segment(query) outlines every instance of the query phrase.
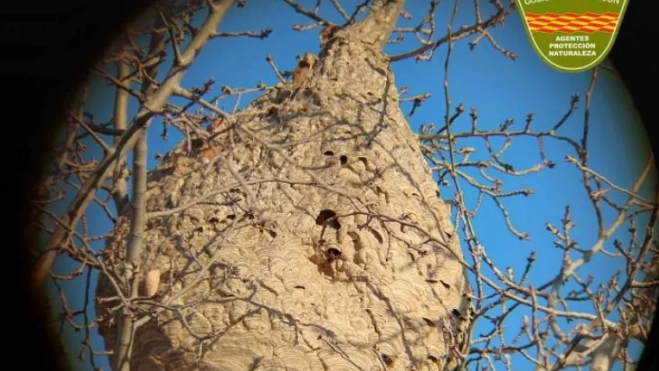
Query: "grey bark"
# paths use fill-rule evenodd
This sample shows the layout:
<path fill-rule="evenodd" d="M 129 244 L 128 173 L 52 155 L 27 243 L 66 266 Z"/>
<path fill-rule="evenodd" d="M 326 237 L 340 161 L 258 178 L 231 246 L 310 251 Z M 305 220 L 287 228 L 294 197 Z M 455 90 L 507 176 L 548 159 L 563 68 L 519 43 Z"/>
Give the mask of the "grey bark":
<path fill-rule="evenodd" d="M 114 204 L 118 215 L 125 213 L 128 203 L 128 191 L 126 179 L 123 171 L 126 169 L 125 160 L 122 160 L 117 163 L 113 177 L 113 188 L 112 195 Z M 114 112 L 114 129 L 119 130 L 123 130 L 127 129 L 128 117 L 129 93 L 125 90 L 117 89 L 115 93 Z M 125 61 L 120 60 L 116 62 L 117 74 L 117 79 L 121 82 L 124 87 L 128 88 L 130 84 L 128 77 L 130 73 L 130 68 Z M 113 135 L 113 144 L 116 145 L 118 141 L 117 137 Z"/>
<path fill-rule="evenodd" d="M 153 308 L 151 321 L 146 310 L 137 314 L 148 321 L 136 333 L 131 368 L 145 370 L 443 370 L 456 363 L 455 353 L 467 286 L 459 243 L 415 137 L 400 109 L 394 78 L 382 49 L 403 2 L 390 1 L 366 20 L 341 30 L 320 52 L 317 66 L 292 100 L 289 86 L 279 85 L 229 122 L 229 127 L 213 140 L 219 155 L 213 165 L 202 165 L 197 152 L 187 153 L 184 142 L 171 152 L 149 176 L 147 196 L 148 218 L 141 272 L 157 269 L 163 272 L 157 296 L 142 301 L 142 308 Z M 108 262 L 121 267 L 130 226 L 128 219 L 122 218 L 108 244 Z M 106 344 L 114 344 L 116 329 L 112 314 L 112 302 L 99 301 L 98 309 Z M 98 297 L 115 296 L 108 279 L 99 279 Z"/>
<path fill-rule="evenodd" d="M 144 238 L 146 223 L 146 205 L 147 173 L 146 169 L 147 157 L 147 125 L 139 134 L 139 139 L 135 147 L 133 162 L 133 187 L 130 218 L 130 232 L 128 238 L 128 245 L 125 259 L 126 267 L 123 272 L 122 276 L 128 289 L 128 296 L 131 301 L 139 296 L 138 290 L 140 281 L 137 274 L 140 267 L 140 259 L 144 246 Z M 114 349 L 113 366 L 114 370 L 131 371 L 131 359 L 134 342 L 134 335 L 137 329 L 135 322 L 135 316 L 126 308 L 119 317 L 119 330 Z"/>

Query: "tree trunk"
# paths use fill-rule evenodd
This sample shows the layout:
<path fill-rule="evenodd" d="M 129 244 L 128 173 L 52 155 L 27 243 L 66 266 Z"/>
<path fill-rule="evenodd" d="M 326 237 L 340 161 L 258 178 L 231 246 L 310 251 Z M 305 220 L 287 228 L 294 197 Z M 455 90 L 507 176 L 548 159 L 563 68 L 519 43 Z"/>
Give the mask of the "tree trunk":
<path fill-rule="evenodd" d="M 154 318 L 137 330 L 132 361 L 133 370 L 444 370 L 455 363 L 460 324 L 465 305 L 463 294 L 467 289 L 458 238 L 454 236 L 449 216 L 414 135 L 400 109 L 394 78 L 382 49 L 403 3 L 391 0 L 364 20 L 341 30 L 324 47 L 307 80 L 294 95 L 286 84 L 275 88 L 228 122 L 212 144 L 218 156 L 209 165 L 197 160 L 202 146 L 195 146 L 189 154 L 185 142 L 172 151 L 149 176 L 147 199 L 148 220 L 142 274 L 158 268 L 162 273 L 157 296 L 139 303 L 140 308 L 151 308 Z M 106 263 L 110 272 L 121 269 L 130 224 L 122 218 L 108 244 Z M 118 303 L 100 300 L 98 308 L 106 344 L 114 344 L 115 328 L 110 310 Z M 99 279 L 98 297 L 117 297 L 109 279 Z M 149 312 L 136 310 L 138 318 Z"/>

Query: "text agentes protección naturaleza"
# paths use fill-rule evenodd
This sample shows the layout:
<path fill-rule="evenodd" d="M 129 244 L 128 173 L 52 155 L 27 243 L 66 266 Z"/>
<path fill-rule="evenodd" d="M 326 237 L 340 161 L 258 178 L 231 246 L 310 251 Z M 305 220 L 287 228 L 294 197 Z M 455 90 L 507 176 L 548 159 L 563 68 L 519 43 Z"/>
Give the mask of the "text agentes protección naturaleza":
<path fill-rule="evenodd" d="M 568 36 L 556 36 L 555 42 L 549 44 L 548 57 L 594 57 L 597 55 L 595 50 L 596 44 L 589 41 L 589 36 L 585 35 L 572 35 Z"/>

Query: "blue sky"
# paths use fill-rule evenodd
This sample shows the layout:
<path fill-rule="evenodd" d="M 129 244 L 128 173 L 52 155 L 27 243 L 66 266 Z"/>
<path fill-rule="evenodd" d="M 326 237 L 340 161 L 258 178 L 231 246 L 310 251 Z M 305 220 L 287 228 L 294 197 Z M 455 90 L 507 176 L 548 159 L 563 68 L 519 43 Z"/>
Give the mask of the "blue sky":
<path fill-rule="evenodd" d="M 473 37 L 454 44 L 449 74 L 450 94 L 454 106 L 461 102 L 465 108 L 477 107 L 481 129 L 495 128 L 508 119 L 515 119 L 514 128 L 522 128 L 527 113 L 535 113 L 534 128 L 544 130 L 554 125 L 567 112 L 572 94 L 581 94 L 581 106 L 561 129 L 563 135 L 579 139 L 583 123 L 585 94 L 592 71 L 574 74 L 556 72 L 537 58 L 528 41 L 518 14 L 512 14 L 504 26 L 489 30 L 500 45 L 518 55 L 517 61 L 508 60 L 484 39 L 472 52 L 467 44 Z M 571 236 L 586 248 L 596 239 L 593 209 L 580 182 L 580 173 L 564 160 L 565 155 L 577 156 L 567 145 L 550 140 L 545 143 L 547 157 L 558 165 L 553 169 L 519 178 L 504 176 L 504 191 L 532 187 L 536 194 L 509 198 L 503 201 L 517 230 L 530 234 L 530 241 L 520 241 L 507 231 L 501 214 L 492 202 L 486 200 L 473 222 L 480 240 L 489 255 L 503 271 L 508 265 L 521 275 L 530 251 L 537 250 L 538 262 L 530 275 L 530 282 L 537 286 L 556 275 L 562 252 L 553 247 L 554 240 L 544 227 L 547 222 L 559 226 L 566 205 L 570 205 L 576 226 Z M 252 1 L 243 9 L 233 8 L 219 28 L 227 32 L 254 30 L 270 27 L 273 31 L 267 39 L 231 38 L 213 40 L 202 52 L 182 82 L 185 87 L 198 86 L 212 76 L 216 82 L 209 96 L 218 96 L 220 86 L 253 88 L 259 81 L 270 85 L 278 82 L 264 58 L 270 53 L 281 70 L 292 70 L 296 64 L 295 55 L 318 51 L 318 29 L 305 32 L 292 31 L 291 24 L 309 24 L 307 18 L 296 13 L 282 1 Z M 644 131 L 623 84 L 614 72 L 601 69 L 592 102 L 590 148 L 590 167 L 622 187 L 630 187 L 643 168 L 650 150 Z M 439 128 L 445 114 L 443 89 L 445 46 L 439 48 L 431 61 L 418 63 L 411 59 L 393 64 L 397 85 L 410 87 L 410 95 L 425 93 L 433 94 L 408 121 L 415 132 L 422 123 L 436 122 Z M 87 110 L 93 113 L 97 123 L 108 122 L 112 115 L 113 89 L 103 82 L 95 82 Z M 538 150 L 534 140 L 516 140 L 503 158 L 519 170 L 539 162 Z M 149 168 L 157 163 L 153 156 L 156 152 L 165 153 L 183 137 L 171 128 L 168 142 L 160 139 L 161 125 L 155 120 L 150 129 Z M 608 279 L 613 272 L 621 267 L 620 262 L 598 255 L 578 272 L 584 277 L 590 273 L 599 281 Z M 105 233 L 110 226 L 98 207 L 92 207 L 88 216 L 91 233 Z M 454 28 L 474 23 L 473 1 L 461 1 Z M 406 9 L 414 17 L 414 21 L 402 21 L 399 25 L 416 25 L 416 20 L 425 15 L 429 2 L 409 0 Z M 437 21 L 438 33 L 445 30 L 453 2 L 440 2 Z M 68 285 L 71 294 L 70 305 L 78 309 L 84 300 L 80 293 L 84 281 Z M 388 47 L 387 51 L 393 54 L 418 46 L 413 37 L 409 36 L 405 43 Z M 326 0 L 320 13 L 338 24 L 342 20 Z M 469 130 L 468 110 L 454 125 L 453 131 Z M 469 144 L 476 148 L 475 158 L 488 158 L 480 140 L 469 140 Z M 510 342 L 518 330 L 520 316 L 506 322 L 512 333 L 505 339 Z M 648 198 L 652 197 L 652 185 L 657 180 L 654 174 L 643 191 Z M 514 369 L 528 369 L 528 363 L 514 356 Z M 465 184 L 468 206 L 474 206 L 474 195 Z M 488 2 L 482 0 L 483 18 L 493 9 Z M 61 260 L 57 270 L 71 270 L 71 264 Z M 592 313 L 591 306 L 587 303 L 575 308 Z M 477 327 L 476 333 L 489 331 L 489 325 Z M 91 156 L 101 153 L 89 142 Z M 359 1 L 343 1 L 347 9 Z M 233 102 L 228 100 L 223 108 L 230 111 Z M 97 350 L 102 348 L 100 340 L 94 339 Z M 81 369 L 89 368 L 87 361 L 80 363 Z M 312 7 L 316 1 L 300 1 Z M 408 113 L 411 105 L 403 105 L 403 111 Z M 626 240 L 626 233 L 614 236 Z M 452 191 L 448 189 L 443 191 L 447 198 Z M 609 212 L 605 217 L 610 221 L 612 216 Z M 132 112 L 138 107 L 132 102 Z M 256 96 L 252 94 L 243 104 Z"/>

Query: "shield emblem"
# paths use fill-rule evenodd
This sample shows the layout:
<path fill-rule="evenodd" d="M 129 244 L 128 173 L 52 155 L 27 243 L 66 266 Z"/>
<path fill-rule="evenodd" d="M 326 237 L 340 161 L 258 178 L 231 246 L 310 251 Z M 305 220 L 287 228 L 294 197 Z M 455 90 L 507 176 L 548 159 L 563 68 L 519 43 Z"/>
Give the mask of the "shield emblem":
<path fill-rule="evenodd" d="M 581 72 L 592 68 L 602 62 L 611 49 L 613 45 L 629 0 L 516 0 L 517 4 L 526 32 L 535 51 L 544 62 L 555 69 L 566 72 Z"/>

